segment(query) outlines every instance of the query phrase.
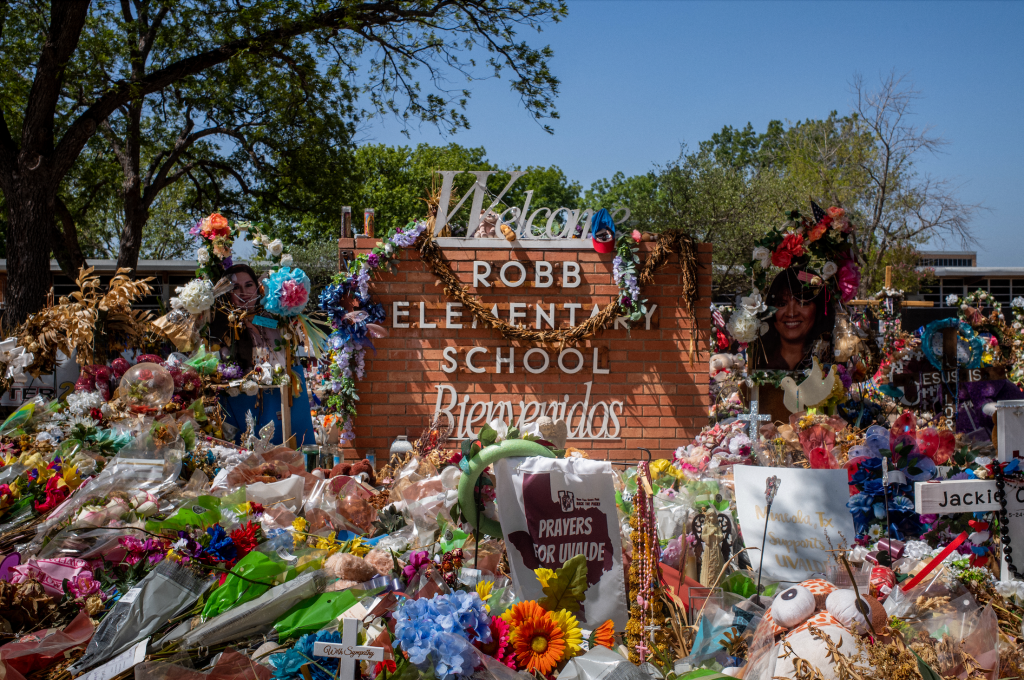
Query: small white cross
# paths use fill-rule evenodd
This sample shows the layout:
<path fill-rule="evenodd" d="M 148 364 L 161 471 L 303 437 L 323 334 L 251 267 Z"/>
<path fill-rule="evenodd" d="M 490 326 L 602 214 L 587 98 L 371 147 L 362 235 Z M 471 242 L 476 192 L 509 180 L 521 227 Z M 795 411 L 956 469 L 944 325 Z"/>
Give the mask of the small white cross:
<path fill-rule="evenodd" d="M 759 440 L 758 421 L 770 421 L 771 417 L 769 414 L 759 414 L 758 409 L 759 403 L 757 399 L 750 402 L 750 412 L 747 414 L 742 414 L 737 417 L 740 420 L 749 422 L 749 434 L 752 444 L 752 448 L 757 448 L 757 444 Z"/>
<path fill-rule="evenodd" d="M 661 629 L 661 626 L 649 625 L 644 627 L 644 631 L 645 630 L 650 632 L 650 638 L 652 643 L 656 643 L 656 639 L 655 637 L 656 631 Z"/>
<path fill-rule="evenodd" d="M 355 674 L 356 664 L 362 661 L 382 661 L 384 657 L 384 649 L 379 647 L 361 646 L 357 644 L 362 622 L 354 619 L 344 619 L 341 644 L 334 643 L 316 642 L 313 651 L 314 655 L 333 658 L 341 658 L 337 677 L 347 680 Z"/>

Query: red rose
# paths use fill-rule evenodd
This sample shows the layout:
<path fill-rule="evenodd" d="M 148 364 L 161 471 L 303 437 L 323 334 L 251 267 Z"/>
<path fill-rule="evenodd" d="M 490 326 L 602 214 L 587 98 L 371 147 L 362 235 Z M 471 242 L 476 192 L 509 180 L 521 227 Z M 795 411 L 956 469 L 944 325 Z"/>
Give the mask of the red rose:
<path fill-rule="evenodd" d="M 845 210 L 842 208 L 833 206 L 828 209 L 828 215 L 833 219 L 838 219 L 845 216 Z"/>
<path fill-rule="evenodd" d="M 387 660 L 376 663 L 373 672 L 375 677 L 379 676 L 383 672 L 392 673 L 396 673 L 396 663 L 392 660 Z"/>
<path fill-rule="evenodd" d="M 793 258 L 802 256 L 804 252 L 803 245 L 803 237 L 797 234 L 788 234 L 772 254 L 771 259 L 773 265 L 782 268 L 786 268 L 791 265 Z"/>

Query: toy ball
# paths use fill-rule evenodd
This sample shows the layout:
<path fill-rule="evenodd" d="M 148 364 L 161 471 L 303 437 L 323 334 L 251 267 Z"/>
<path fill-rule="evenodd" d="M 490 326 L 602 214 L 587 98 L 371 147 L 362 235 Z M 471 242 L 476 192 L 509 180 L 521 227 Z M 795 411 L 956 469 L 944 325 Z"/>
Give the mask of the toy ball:
<path fill-rule="evenodd" d="M 813 614 L 816 608 L 815 597 L 808 588 L 799 585 L 786 589 L 774 599 L 771 606 L 772 621 L 785 628 L 792 628 L 800 624 Z"/>
<path fill-rule="evenodd" d="M 122 398 L 130 407 L 158 409 L 170 401 L 174 391 L 174 380 L 168 370 L 156 363 L 140 363 L 129 369 L 122 378 L 119 387 L 119 392 Z"/>

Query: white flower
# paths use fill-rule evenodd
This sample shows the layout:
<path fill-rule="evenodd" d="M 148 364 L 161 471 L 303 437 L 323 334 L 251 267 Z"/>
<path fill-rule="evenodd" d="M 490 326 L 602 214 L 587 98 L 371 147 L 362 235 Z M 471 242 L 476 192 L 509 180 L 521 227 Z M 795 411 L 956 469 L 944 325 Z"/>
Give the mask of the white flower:
<path fill-rule="evenodd" d="M 283 251 L 283 244 L 280 239 L 275 239 L 267 245 L 268 252 L 271 256 L 276 257 L 281 255 Z"/>
<path fill-rule="evenodd" d="M 210 259 L 209 252 L 207 248 L 203 247 L 198 249 L 197 254 L 197 260 L 200 265 L 204 265 L 208 263 Z"/>
<path fill-rule="evenodd" d="M 946 305 L 950 307 L 956 306 L 959 300 L 959 296 L 955 294 L 949 294 L 946 299 Z"/>
<path fill-rule="evenodd" d="M 293 263 L 293 256 L 290 254 L 285 254 L 281 256 L 280 265 L 286 267 L 291 267 Z"/>
<path fill-rule="evenodd" d="M 753 249 L 752 259 L 760 263 L 761 267 L 767 269 L 770 264 L 771 252 L 766 248 L 762 246 L 759 246 Z"/>
<path fill-rule="evenodd" d="M 731 335 L 738 341 L 744 343 L 752 342 L 756 338 L 760 325 L 757 319 L 742 309 L 738 309 L 731 315 L 727 324 L 727 328 Z"/>
<path fill-rule="evenodd" d="M 209 310 L 214 304 L 213 283 L 206 279 L 194 279 L 184 286 L 176 288 L 177 297 L 171 300 L 174 309 L 182 309 L 190 314 L 197 315 Z"/>
<path fill-rule="evenodd" d="M 106 404 L 101 395 L 97 392 L 76 391 L 68 395 L 66 400 L 71 413 L 77 415 L 83 415 L 89 413 L 92 408 L 100 408 Z"/>
<path fill-rule="evenodd" d="M 1024 308 L 1024 297 L 1018 296 L 1011 301 L 1011 306 L 1017 308 Z"/>
<path fill-rule="evenodd" d="M 739 307 L 748 314 L 755 317 L 767 311 L 767 307 L 764 303 L 761 296 L 756 288 L 746 297 L 741 297 Z"/>
<path fill-rule="evenodd" d="M 258 386 L 255 382 L 251 381 L 245 381 L 242 385 L 242 391 L 248 396 L 256 396 L 259 390 Z"/>
<path fill-rule="evenodd" d="M 833 262 L 829 261 L 824 264 L 822 270 L 821 275 L 823 279 L 827 280 L 836 274 L 838 270 L 837 265 Z"/>
<path fill-rule="evenodd" d="M 385 243 L 384 248 L 386 254 L 390 255 L 394 252 L 394 248 L 393 245 L 389 242 Z"/>

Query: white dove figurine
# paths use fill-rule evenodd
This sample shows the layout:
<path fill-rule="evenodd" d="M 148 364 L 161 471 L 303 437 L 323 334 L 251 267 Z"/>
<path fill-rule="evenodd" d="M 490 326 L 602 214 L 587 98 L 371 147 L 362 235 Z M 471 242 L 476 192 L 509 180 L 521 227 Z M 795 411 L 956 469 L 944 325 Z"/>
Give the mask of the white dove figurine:
<path fill-rule="evenodd" d="M 798 385 L 790 376 L 781 380 L 780 385 L 784 391 L 784 405 L 790 411 L 794 413 L 818 406 L 828 398 L 832 391 L 837 378 L 835 366 L 831 368 L 827 376 L 823 375 L 823 370 L 817 358 L 812 358 L 813 366 L 807 378 Z"/>

